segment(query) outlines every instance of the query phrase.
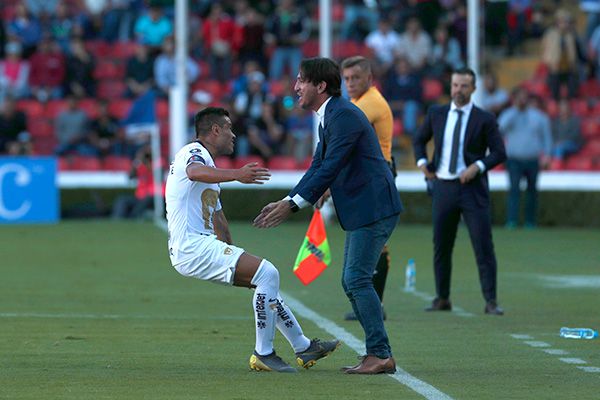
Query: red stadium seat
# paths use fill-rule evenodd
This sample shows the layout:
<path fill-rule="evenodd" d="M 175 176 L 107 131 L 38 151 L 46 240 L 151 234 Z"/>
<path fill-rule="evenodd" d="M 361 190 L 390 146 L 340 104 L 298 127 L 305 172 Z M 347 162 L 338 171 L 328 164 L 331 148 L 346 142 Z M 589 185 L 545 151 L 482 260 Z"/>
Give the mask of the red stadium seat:
<path fill-rule="evenodd" d="M 58 114 L 66 109 L 67 109 L 67 101 L 65 100 L 50 100 L 46 105 L 45 109 L 45 113 L 46 117 L 54 119 Z"/>
<path fill-rule="evenodd" d="M 161 99 L 157 99 L 155 109 L 157 118 L 160 120 L 164 119 L 168 119 L 169 115 L 169 104 L 167 100 Z"/>
<path fill-rule="evenodd" d="M 424 79 L 422 83 L 423 93 L 423 99 L 426 101 L 434 101 L 443 95 L 443 86 L 441 82 L 437 80 L 431 79 Z"/>
<path fill-rule="evenodd" d="M 584 156 L 577 154 L 566 160 L 565 167 L 566 170 L 572 170 L 589 171 L 593 170 L 594 165 L 593 158 Z"/>
<path fill-rule="evenodd" d="M 595 117 L 589 117 L 582 120 L 581 125 L 581 133 L 583 137 L 589 139 L 595 137 L 600 137 L 600 124 L 599 120 Z"/>
<path fill-rule="evenodd" d="M 583 99 L 574 99 L 570 101 L 570 106 L 572 111 L 574 115 L 581 117 L 586 117 L 589 113 L 589 109 L 588 105 L 587 100 Z"/>
<path fill-rule="evenodd" d="M 27 129 L 34 139 L 38 137 L 53 137 L 54 133 L 54 129 L 52 123 L 48 119 L 44 118 L 30 118 L 27 122 Z"/>
<path fill-rule="evenodd" d="M 79 108 L 81 108 L 86 114 L 90 119 L 94 119 L 99 115 L 98 104 L 97 100 L 93 98 L 84 98 L 79 101 Z"/>
<path fill-rule="evenodd" d="M 33 155 L 52 155 L 56 146 L 56 139 L 52 136 L 37 136 L 32 138 L 33 150 Z"/>
<path fill-rule="evenodd" d="M 126 60 L 134 55 L 138 44 L 134 41 L 130 41 L 128 42 L 117 42 L 113 44 L 111 48 L 110 53 L 113 58 L 125 61 Z"/>
<path fill-rule="evenodd" d="M 564 169 L 564 161 L 559 159 L 552 159 L 550 163 L 549 168 L 550 170 L 559 171 Z"/>
<path fill-rule="evenodd" d="M 125 74 L 125 68 L 123 64 L 116 63 L 115 61 L 107 59 L 99 60 L 94 69 L 93 74 L 94 78 L 99 80 L 104 79 L 120 79 L 124 78 Z"/>
<path fill-rule="evenodd" d="M 580 86 L 579 91 L 579 95 L 584 98 L 593 98 L 600 97 L 600 82 L 596 81 L 598 80 L 594 78 L 583 82 Z"/>
<path fill-rule="evenodd" d="M 222 156 L 223 157 L 217 157 L 214 161 L 217 168 L 229 169 L 233 169 L 234 167 L 234 163 L 232 159 L 231 158 Z"/>
<path fill-rule="evenodd" d="M 257 156 L 254 156 L 250 155 L 252 156 L 240 157 L 236 158 L 234 161 L 234 168 L 242 168 L 243 166 L 247 164 L 256 162 L 260 166 L 264 167 L 266 166 L 264 161 L 261 157 Z"/>
<path fill-rule="evenodd" d="M 301 48 L 302 50 L 302 54 L 306 57 L 314 57 L 318 55 L 319 53 L 319 44 L 318 40 L 314 39 L 310 39 L 308 40 L 302 44 Z"/>
<path fill-rule="evenodd" d="M 102 166 L 104 170 L 117 171 L 123 171 L 130 172 L 132 165 L 132 161 L 128 157 L 114 156 L 108 156 L 103 159 Z"/>
<path fill-rule="evenodd" d="M 16 104 L 16 108 L 26 114 L 28 118 L 38 118 L 43 117 L 45 110 L 43 104 L 36 100 L 24 99 L 26 100 L 18 100 Z"/>
<path fill-rule="evenodd" d="M 341 59 L 346 59 L 344 58 L 355 56 L 360 54 L 361 48 L 360 44 L 355 41 L 351 40 L 347 40 L 335 43 L 334 43 L 332 51 L 333 51 L 334 58 Z"/>
<path fill-rule="evenodd" d="M 97 59 L 101 59 L 106 58 L 110 56 L 111 46 L 107 43 L 103 41 L 99 40 L 86 40 L 85 43 L 85 48 Z"/>
<path fill-rule="evenodd" d="M 302 170 L 308 170 L 312 162 L 312 157 L 310 156 L 306 158 L 301 162 L 299 164 L 299 168 Z"/>
<path fill-rule="evenodd" d="M 128 99 L 118 99 L 110 102 L 108 106 L 108 111 L 111 116 L 120 120 L 126 117 L 132 105 L 132 101 Z"/>
<path fill-rule="evenodd" d="M 76 155 L 70 157 L 69 170 L 86 171 L 97 171 L 101 170 L 102 166 L 100 161 L 97 157 L 82 156 Z"/>
<path fill-rule="evenodd" d="M 394 119 L 393 122 L 393 137 L 401 136 L 404 132 L 403 129 L 403 125 L 400 119 Z"/>
<path fill-rule="evenodd" d="M 296 170 L 299 168 L 297 163 L 294 157 L 286 156 L 273 156 L 268 162 L 268 168 L 272 170 Z"/>
<path fill-rule="evenodd" d="M 546 113 L 547 111 L 549 118 L 553 118 L 558 116 L 559 110 L 558 104 L 555 100 L 551 99 L 547 99 L 545 102 L 546 106 Z"/>
<path fill-rule="evenodd" d="M 222 97 L 226 94 L 226 90 L 224 86 L 219 81 L 215 80 L 198 80 L 193 84 L 192 91 L 196 91 L 200 90 L 204 91 L 208 93 L 212 96 L 213 101 L 220 101 Z"/>
<path fill-rule="evenodd" d="M 588 141 L 576 156 L 581 155 L 583 156 L 600 157 L 600 139 L 593 139 Z"/>
<path fill-rule="evenodd" d="M 119 80 L 100 80 L 98 86 L 97 94 L 99 98 L 109 100 L 113 100 L 121 97 L 125 94 L 126 87 L 125 83 Z"/>

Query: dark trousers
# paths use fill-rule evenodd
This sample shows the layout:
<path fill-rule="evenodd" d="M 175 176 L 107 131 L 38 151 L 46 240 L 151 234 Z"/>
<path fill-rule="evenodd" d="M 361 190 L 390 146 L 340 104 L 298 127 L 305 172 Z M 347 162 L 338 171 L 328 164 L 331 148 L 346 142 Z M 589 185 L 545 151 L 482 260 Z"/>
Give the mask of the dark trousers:
<path fill-rule="evenodd" d="M 461 215 L 468 229 L 478 268 L 481 287 L 484 299 L 488 302 L 496 300 L 496 287 L 497 265 L 492 238 L 490 209 L 489 204 L 489 190 L 486 182 L 481 179 L 477 179 L 468 184 L 464 185 L 458 180 L 447 181 L 443 180 L 433 180 L 432 187 L 434 238 L 434 268 L 437 297 L 449 300 L 452 265 L 452 254 Z"/>
<path fill-rule="evenodd" d="M 507 224 L 515 225 L 519 222 L 520 206 L 520 183 L 523 176 L 526 180 L 527 187 L 526 191 L 525 214 L 525 224 L 531 226 L 536 225 L 537 206 L 538 202 L 537 183 L 537 179 L 539 172 L 539 163 L 538 159 L 525 160 L 511 159 L 506 160 L 506 167 L 509 175 L 510 185 L 507 208 Z"/>

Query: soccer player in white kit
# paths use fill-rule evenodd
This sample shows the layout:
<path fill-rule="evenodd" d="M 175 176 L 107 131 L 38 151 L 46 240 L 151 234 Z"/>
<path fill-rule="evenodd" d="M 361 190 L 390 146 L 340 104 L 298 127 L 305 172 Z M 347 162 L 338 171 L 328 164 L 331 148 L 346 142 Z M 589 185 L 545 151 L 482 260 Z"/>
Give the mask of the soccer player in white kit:
<path fill-rule="evenodd" d="M 239 169 L 222 169 L 215 166 L 214 157 L 231 154 L 234 149 L 235 137 L 228 111 L 222 108 L 210 107 L 197 113 L 194 118 L 196 141 L 188 144 L 179 151 L 171 164 L 166 186 L 166 206 L 169 238 L 168 242 L 170 259 L 173 266 L 181 275 L 222 284 L 251 288 L 255 289 L 252 301 L 255 317 L 256 341 L 254 350 L 249 362 L 251 369 L 261 371 L 296 372 L 295 368 L 291 367 L 274 352 L 273 343 L 276 328 L 284 335 L 294 350 L 297 362 L 301 367 L 310 368 L 320 359 L 334 351 L 339 345 L 339 340 L 323 341 L 318 339 L 308 340 L 292 312 L 282 299 L 279 292 L 279 273 L 275 266 L 267 260 L 252 255 L 233 245 L 227 222 L 219 198 L 221 182 L 236 181 L 247 184 L 254 183 L 261 184 L 270 178 L 268 170 L 252 162 Z"/>

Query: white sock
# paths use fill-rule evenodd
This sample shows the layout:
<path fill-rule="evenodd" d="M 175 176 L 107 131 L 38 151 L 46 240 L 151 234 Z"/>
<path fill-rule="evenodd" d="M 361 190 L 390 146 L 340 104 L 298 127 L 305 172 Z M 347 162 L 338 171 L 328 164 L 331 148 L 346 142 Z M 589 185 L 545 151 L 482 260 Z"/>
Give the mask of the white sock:
<path fill-rule="evenodd" d="M 256 338 L 255 351 L 260 355 L 267 355 L 273 353 L 273 343 L 275 332 L 276 309 L 278 300 L 277 297 L 279 290 L 279 274 L 277 269 L 268 260 L 264 259 L 261 263 L 254 276 L 251 283 L 256 286 L 253 297 L 253 307 L 255 315 L 256 329 Z"/>
<path fill-rule="evenodd" d="M 310 340 L 304 335 L 301 327 L 291 310 L 284 302 L 280 295 L 278 293 L 277 300 L 278 300 L 276 312 L 277 312 L 276 327 L 285 337 L 293 348 L 295 353 L 296 353 L 306 350 L 310 345 Z"/>

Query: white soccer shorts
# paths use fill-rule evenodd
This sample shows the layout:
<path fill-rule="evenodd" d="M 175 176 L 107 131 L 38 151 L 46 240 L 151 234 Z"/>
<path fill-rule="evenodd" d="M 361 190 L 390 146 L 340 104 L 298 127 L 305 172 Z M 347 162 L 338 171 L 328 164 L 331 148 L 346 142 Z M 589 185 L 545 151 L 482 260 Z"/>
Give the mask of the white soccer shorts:
<path fill-rule="evenodd" d="M 210 235 L 198 240 L 196 249 L 194 251 L 195 257 L 173 266 L 181 275 L 194 278 L 227 285 L 232 285 L 236 266 L 238 260 L 244 251 L 243 249 L 218 240 L 215 235 Z"/>

